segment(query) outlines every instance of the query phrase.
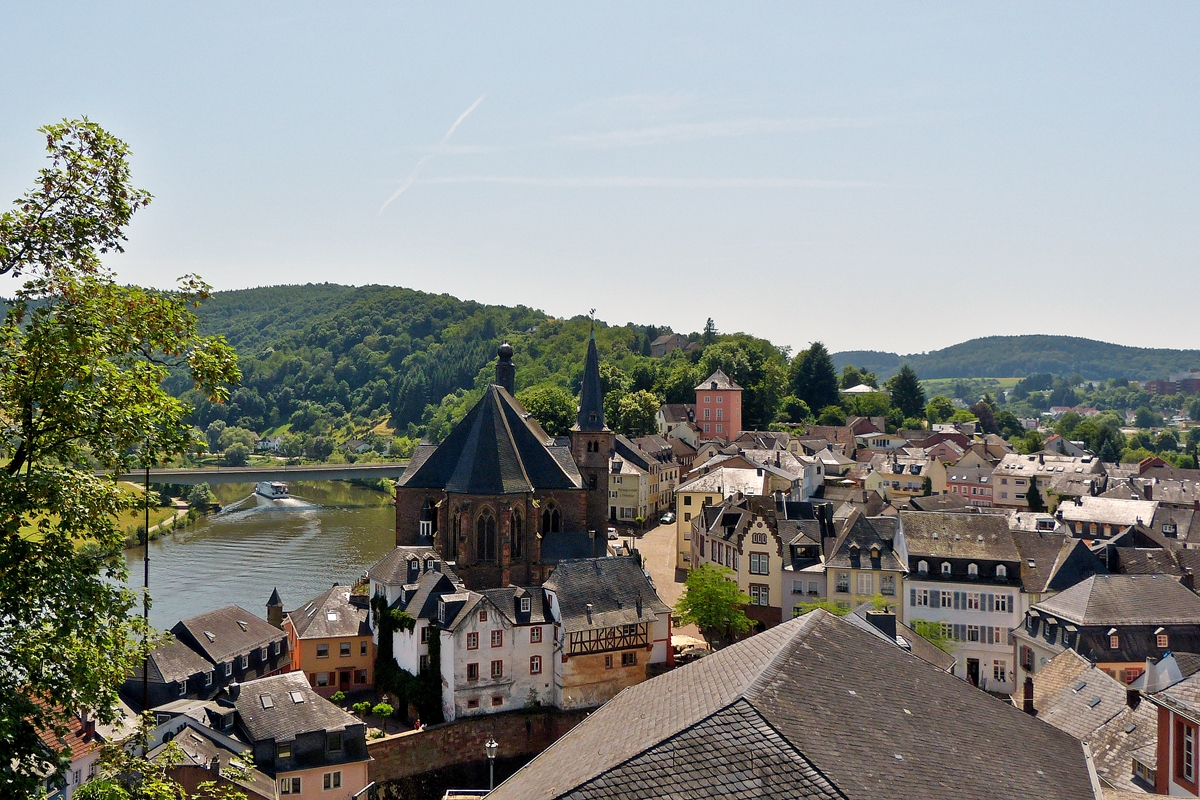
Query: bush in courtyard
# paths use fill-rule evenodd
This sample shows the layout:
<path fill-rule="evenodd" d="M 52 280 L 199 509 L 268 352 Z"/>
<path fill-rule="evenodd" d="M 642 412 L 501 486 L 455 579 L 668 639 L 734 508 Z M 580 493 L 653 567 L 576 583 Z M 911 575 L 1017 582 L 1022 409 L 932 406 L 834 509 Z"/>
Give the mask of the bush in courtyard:
<path fill-rule="evenodd" d="M 372 709 L 372 713 L 376 716 L 384 718 L 391 716 L 394 711 L 394 707 L 384 701 L 375 705 Z"/>

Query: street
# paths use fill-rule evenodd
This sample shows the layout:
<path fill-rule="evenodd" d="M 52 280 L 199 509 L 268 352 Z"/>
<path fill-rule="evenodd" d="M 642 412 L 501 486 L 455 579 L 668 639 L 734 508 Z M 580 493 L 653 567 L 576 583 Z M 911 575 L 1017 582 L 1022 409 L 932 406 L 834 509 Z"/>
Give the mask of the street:
<path fill-rule="evenodd" d="M 675 566 L 676 524 L 658 525 L 650 530 L 637 542 L 637 546 L 644 559 L 645 570 L 649 573 L 660 598 L 665 603 L 673 608 L 684 591 L 684 574 L 681 570 L 677 576 Z M 694 624 L 675 629 L 673 633 L 701 638 L 698 630 Z"/>

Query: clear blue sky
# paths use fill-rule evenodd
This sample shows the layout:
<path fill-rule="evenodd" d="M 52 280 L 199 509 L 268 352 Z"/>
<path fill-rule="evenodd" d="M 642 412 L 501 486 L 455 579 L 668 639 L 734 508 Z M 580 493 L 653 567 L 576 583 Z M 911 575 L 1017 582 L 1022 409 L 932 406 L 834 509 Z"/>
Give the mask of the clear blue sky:
<path fill-rule="evenodd" d="M 1147 346 L 1200 347 L 1200 3 L 564 4 L 3 4 L 0 11 L 0 200 L 6 204 L 29 185 L 42 157 L 38 125 L 84 113 L 131 143 L 136 181 L 157 198 L 132 224 L 128 252 L 110 262 L 123 279 L 162 286 L 195 271 L 219 288 L 316 281 L 395 284 L 489 302 L 528 304 L 565 317 L 596 307 L 600 318 L 699 329 L 710 315 L 721 330 L 745 330 L 797 348 L 819 338 L 833 349 L 928 350 L 986 334 L 1063 333 Z"/>

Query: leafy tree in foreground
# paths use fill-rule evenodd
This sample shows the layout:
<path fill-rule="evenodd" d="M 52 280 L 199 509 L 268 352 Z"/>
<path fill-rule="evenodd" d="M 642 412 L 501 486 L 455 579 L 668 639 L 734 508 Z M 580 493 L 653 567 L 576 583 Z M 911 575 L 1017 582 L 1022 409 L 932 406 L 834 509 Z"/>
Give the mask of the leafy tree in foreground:
<path fill-rule="evenodd" d="M 917 619 L 913 619 L 912 624 L 913 630 L 919 635 L 947 654 L 951 654 L 954 647 L 953 642 L 940 622 Z"/>
<path fill-rule="evenodd" d="M 735 581 L 730 578 L 733 574 L 728 568 L 705 564 L 689 573 L 686 582 L 686 590 L 677 603 L 675 610 L 680 616 L 681 625 L 696 624 L 704 638 L 715 646 L 721 646 L 752 630 L 753 624 L 742 609 L 750 602 L 750 597 L 743 593 Z"/>
<path fill-rule="evenodd" d="M 140 620 L 127 615 L 139 595 L 124 588 L 125 560 L 102 556 L 120 551 L 125 536 L 116 519 L 142 501 L 140 494 L 122 492 L 114 479 L 93 474 L 96 468 L 128 470 L 185 452 L 193 445 L 191 428 L 183 423 L 190 408 L 163 390 L 162 383 L 173 368 L 190 377 L 197 389 L 216 400 L 228 396 L 225 386 L 239 377 L 234 354 L 221 338 L 200 336 L 190 306 L 207 295 L 207 287 L 194 278 L 184 279 L 178 291 L 158 291 L 119 285 L 100 263 L 99 253 L 120 249 L 125 223 L 150 196 L 130 186 L 126 145 L 86 119 L 44 127 L 51 166 L 39 172 L 36 187 L 0 218 L 0 271 L 28 275 L 0 326 L 0 594 L 0 772 L 0 795 L 27 796 L 62 763 L 47 763 L 36 729 L 60 728 L 71 713 L 90 709 L 104 722 L 112 721 L 119 686 L 139 659 Z"/>
<path fill-rule="evenodd" d="M 887 381 L 886 386 L 891 395 L 893 405 L 901 411 L 905 417 L 924 417 L 926 410 L 925 406 L 926 402 L 925 394 L 916 372 L 909 365 L 905 364 L 896 375 Z"/>

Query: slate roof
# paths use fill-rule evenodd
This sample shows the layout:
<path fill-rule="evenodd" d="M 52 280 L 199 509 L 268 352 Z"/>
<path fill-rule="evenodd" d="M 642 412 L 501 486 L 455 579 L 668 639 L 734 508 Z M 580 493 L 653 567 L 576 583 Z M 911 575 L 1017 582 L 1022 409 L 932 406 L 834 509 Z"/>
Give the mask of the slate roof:
<path fill-rule="evenodd" d="M 1139 625 L 1200 624 L 1200 598 L 1173 578 L 1165 575 L 1096 575 L 1033 606 L 1048 615 L 1083 626 L 1114 625 Z"/>
<path fill-rule="evenodd" d="M 967 558 L 1015 562 L 1021 558 L 1013 540 L 1006 516 L 960 513 L 903 511 L 900 515 L 909 556 L 931 556 L 947 558 Z"/>
<path fill-rule="evenodd" d="M 1058 508 L 1058 513 L 1063 520 L 1069 523 L 1075 521 L 1100 523 L 1123 527 L 1141 524 L 1150 525 L 1158 508 L 1158 502 L 1102 497 L 1085 496 L 1079 498 L 1078 502 L 1062 502 Z"/>
<path fill-rule="evenodd" d="M 1135 754 L 1148 766 L 1156 769 L 1157 713 L 1151 703 L 1143 702 L 1135 709 L 1126 706 L 1115 716 L 1091 734 L 1088 740 L 1092 753 L 1097 774 L 1104 781 L 1126 791 L 1153 792 L 1153 786 L 1135 777 L 1132 768 L 1132 761 Z"/>
<path fill-rule="evenodd" d="M 661 676 L 624 690 L 494 791 L 490 800 L 547 800 L 551 798 L 668 797 L 686 800 L 724 796 L 755 798 L 846 797 L 858 800 L 1040 798 L 1095 800 L 1083 748 L 1070 737 L 834 615 L 819 610 L 785 623 Z M 814 781 L 809 789 L 797 787 L 795 775 L 776 780 L 776 766 L 788 763 L 807 777 L 806 762 L 841 794 L 803 793 L 829 790 Z M 738 736 L 706 735 L 710 721 L 739 725 Z M 769 756 L 760 773 L 750 756 L 759 744 Z M 727 756 L 714 748 L 731 747 L 735 741 L 742 750 Z M 995 753 L 1003 753 L 1004 769 L 995 769 Z M 692 731 L 702 745 L 689 746 Z"/>
<path fill-rule="evenodd" d="M 188 765 L 209 768 L 214 758 L 219 761 L 221 775 L 243 789 L 253 792 L 255 796 L 273 798 L 278 795 L 273 778 L 257 768 L 250 768 L 243 778 L 234 779 L 229 769 L 232 761 L 244 762 L 247 747 L 240 751 L 231 750 L 216 740 L 212 731 L 205 726 L 189 724 L 171 740 L 183 755 L 183 763 Z M 164 743 L 147 753 L 148 760 L 155 761 L 167 751 L 170 743 Z M 246 765 L 239 763 L 239 771 Z"/>
<path fill-rule="evenodd" d="M 153 649 L 149 657 L 149 677 L 151 681 L 165 683 L 173 682 L 212 670 L 214 665 L 190 647 L 171 635 L 168 640 Z M 136 677 L 141 678 L 141 664 L 133 670 Z"/>
<path fill-rule="evenodd" d="M 670 613 L 670 608 L 662 602 L 637 560 L 631 556 L 609 558 L 597 558 L 565 561 L 560 563 L 543 586 L 556 594 L 562 626 L 567 632 L 652 621 L 660 614 Z M 637 602 L 639 594 L 642 601 L 642 613 L 638 615 Z M 588 620 L 587 606 L 592 605 L 591 621 Z"/>
<path fill-rule="evenodd" d="M 540 587 L 522 587 L 510 586 L 502 588 L 483 590 L 480 594 L 484 597 L 515 625 L 541 624 L 554 622 L 545 601 L 545 595 Z M 530 601 L 530 612 L 521 612 L 519 600 L 523 597 L 528 597 Z"/>
<path fill-rule="evenodd" d="M 944 671 L 951 671 L 956 663 L 955 657 L 937 647 L 899 620 L 895 620 L 896 630 L 896 638 L 891 638 L 883 631 L 870 622 L 866 612 L 874 611 L 874 604 L 865 602 L 849 614 L 845 615 L 844 619 L 911 654 Z"/>
<path fill-rule="evenodd" d="M 1093 575 L 1107 573 L 1105 566 L 1089 549 L 1083 541 L 1055 533 L 1016 530 L 1011 533 L 1021 559 L 1021 581 L 1025 592 L 1037 594 L 1066 589 Z"/>
<path fill-rule="evenodd" d="M 440 557 L 436 551 L 429 547 L 421 546 L 397 546 L 382 559 L 366 571 L 369 578 L 385 585 L 396 586 L 411 582 L 414 572 L 410 567 L 410 563 L 415 560 L 420 566 L 415 572 L 419 574 L 425 562 L 430 559 L 440 562 Z"/>
<path fill-rule="evenodd" d="M 594 554 L 593 549 L 596 542 L 603 546 L 607 541 L 601 536 L 595 539 L 586 532 L 560 532 L 545 535 L 541 540 L 540 555 L 540 563 L 545 564 L 553 564 L 571 560 L 591 558 Z"/>
<path fill-rule="evenodd" d="M 399 605 L 412 616 L 419 619 L 436 619 L 438 614 L 438 600 L 444 594 L 454 593 L 460 591 L 462 587 L 447 574 L 431 571 L 423 574 L 418 581 L 412 594 L 408 596 L 406 601 L 402 603 L 398 601 L 395 605 Z"/>
<path fill-rule="evenodd" d="M 558 444 L 508 392 L 495 383 L 488 387 L 483 396 L 436 449 L 426 444 L 417 451 L 426 450 L 418 461 L 416 455 L 397 483 L 400 487 L 433 488 L 455 493 L 485 495 L 521 493 L 552 489 L 577 489 L 582 487 L 582 479 L 566 446 Z M 556 449 L 567 450 L 566 458 L 559 458 Z"/>
<path fill-rule="evenodd" d="M 717 467 L 709 472 L 692 479 L 676 488 L 676 492 L 702 492 L 720 494 L 724 497 L 729 497 L 739 492 L 749 495 L 761 495 L 765 482 L 765 477 L 758 474 L 758 469 L 746 469 L 727 467 Z"/>
<path fill-rule="evenodd" d="M 687 422 L 694 417 L 694 404 L 664 404 L 659 408 L 665 422 L 671 424 Z"/>
<path fill-rule="evenodd" d="M 241 724 L 251 741 L 275 740 L 281 742 L 292 741 L 299 734 L 317 731 L 336 731 L 363 724 L 360 720 L 321 697 L 313 690 L 304 672 L 290 672 L 243 683 L 234 704 Z M 264 695 L 269 695 L 271 700 L 264 702 Z M 293 696 L 301 698 L 301 702 L 295 702 Z"/>
<path fill-rule="evenodd" d="M 236 605 L 231 605 L 203 614 L 182 620 L 171 629 L 177 638 L 187 633 L 206 658 L 216 664 L 227 661 L 237 655 L 243 654 L 285 638 L 281 631 L 255 615 Z"/>
<path fill-rule="evenodd" d="M 604 414 L 603 396 L 598 367 L 598 354 L 593 330 L 589 339 L 584 369 L 576 424 L 572 427 L 574 431 L 607 431 Z"/>
<path fill-rule="evenodd" d="M 694 388 L 698 391 L 703 390 L 742 390 L 742 388 L 728 377 L 722 370 L 718 369 L 707 378 Z"/>
<path fill-rule="evenodd" d="M 891 540 L 885 540 L 876 526 L 884 527 L 890 524 L 894 526 L 894 520 L 879 517 L 868 520 L 859 514 L 853 515 L 853 520 L 837 539 L 827 555 L 826 567 L 833 568 L 871 569 L 871 545 L 878 545 L 880 549 L 880 564 L 876 569 L 896 571 L 907 571 L 907 565 L 903 565 L 892 549 Z M 857 560 L 852 554 L 852 547 L 858 544 L 858 553 Z"/>
<path fill-rule="evenodd" d="M 372 632 L 369 625 L 369 611 L 365 603 L 359 605 L 351 602 L 351 586 L 334 586 L 308 603 L 287 614 L 299 639 L 314 639 L 340 637 L 371 636 Z"/>

